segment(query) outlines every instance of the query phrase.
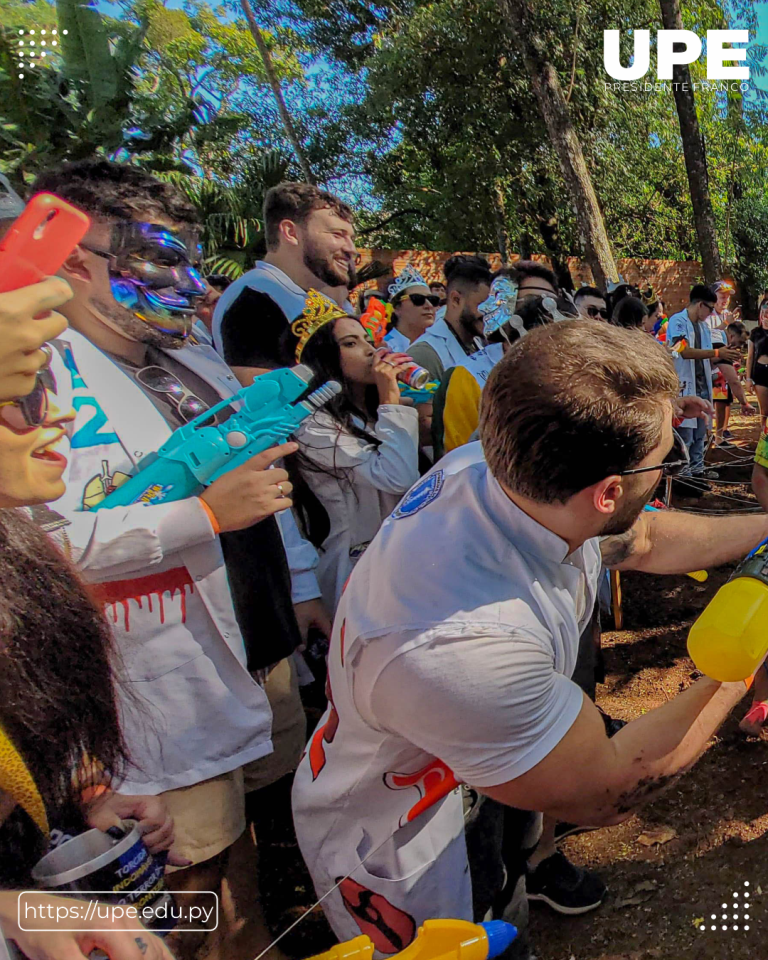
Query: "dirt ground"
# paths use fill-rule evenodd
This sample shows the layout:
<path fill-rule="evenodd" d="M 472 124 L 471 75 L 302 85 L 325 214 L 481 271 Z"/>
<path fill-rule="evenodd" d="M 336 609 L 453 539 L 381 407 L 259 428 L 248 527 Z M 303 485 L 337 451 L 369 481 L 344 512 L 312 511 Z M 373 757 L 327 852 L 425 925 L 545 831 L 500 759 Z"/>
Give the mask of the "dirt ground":
<path fill-rule="evenodd" d="M 600 872 L 610 889 L 603 907 L 585 917 L 565 918 L 536 903 L 531 908 L 532 941 L 538 960 L 613 960 L 763 958 L 768 952 L 762 938 L 768 930 L 768 741 L 743 738 L 736 725 L 750 703 L 746 697 L 692 772 L 662 798 L 622 825 L 567 839 L 562 848 L 574 862 Z M 671 699 L 697 676 L 686 652 L 686 636 L 692 623 L 733 567 L 712 571 L 703 585 L 685 576 L 623 575 L 624 630 L 614 631 L 604 624 L 606 683 L 598 688 L 598 702 L 611 716 L 631 720 Z M 265 912 L 276 933 L 282 931 L 314 901 L 314 893 L 296 851 L 286 808 L 260 832 L 260 868 Z M 733 425 L 739 449 L 708 455 L 726 482 L 699 500 L 674 499 L 673 505 L 697 511 L 742 511 L 752 499 L 747 482 L 752 466 L 737 461 L 754 449 L 758 421 L 736 418 Z M 334 941 L 318 907 L 280 944 L 286 954 L 299 960 L 327 948 Z"/>

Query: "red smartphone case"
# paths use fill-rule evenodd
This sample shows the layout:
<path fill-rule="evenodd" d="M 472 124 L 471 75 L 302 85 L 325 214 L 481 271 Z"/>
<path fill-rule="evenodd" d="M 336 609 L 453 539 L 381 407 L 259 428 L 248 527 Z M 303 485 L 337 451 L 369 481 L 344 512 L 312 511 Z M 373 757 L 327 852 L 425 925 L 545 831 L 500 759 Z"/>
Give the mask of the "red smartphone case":
<path fill-rule="evenodd" d="M 0 293 L 8 292 L 37 282 L 56 273 L 89 229 L 90 221 L 86 214 L 52 194 L 41 193 L 32 198 L 0 243 Z"/>

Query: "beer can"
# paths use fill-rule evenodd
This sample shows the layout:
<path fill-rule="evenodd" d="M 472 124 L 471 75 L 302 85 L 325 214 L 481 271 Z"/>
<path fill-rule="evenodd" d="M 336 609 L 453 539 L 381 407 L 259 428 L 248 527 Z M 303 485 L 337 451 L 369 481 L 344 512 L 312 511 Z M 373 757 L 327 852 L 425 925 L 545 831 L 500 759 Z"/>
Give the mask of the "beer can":
<path fill-rule="evenodd" d="M 410 364 L 402 370 L 398 372 L 397 378 L 410 387 L 417 390 L 421 389 L 432 379 L 429 371 L 414 362 Z"/>

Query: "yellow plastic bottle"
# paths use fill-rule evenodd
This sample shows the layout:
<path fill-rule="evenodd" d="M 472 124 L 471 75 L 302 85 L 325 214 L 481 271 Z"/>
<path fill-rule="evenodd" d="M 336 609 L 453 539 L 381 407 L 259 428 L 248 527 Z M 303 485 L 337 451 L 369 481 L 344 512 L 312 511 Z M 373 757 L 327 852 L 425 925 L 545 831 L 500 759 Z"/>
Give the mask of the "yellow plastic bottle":
<path fill-rule="evenodd" d="M 754 673 L 768 650 L 768 537 L 756 547 L 739 566 L 730 579 L 717 593 L 691 628 L 688 639 L 688 651 L 698 670 L 710 677 L 721 682 L 745 680 Z"/>
<path fill-rule="evenodd" d="M 509 947 L 517 935 L 517 928 L 503 921 L 491 921 L 479 924 L 461 920 L 442 919 L 425 921 L 411 944 L 389 960 L 493 960 Z M 315 956 L 310 960 L 371 960 L 375 948 L 369 937 L 364 935 L 335 946 L 325 953 Z"/>

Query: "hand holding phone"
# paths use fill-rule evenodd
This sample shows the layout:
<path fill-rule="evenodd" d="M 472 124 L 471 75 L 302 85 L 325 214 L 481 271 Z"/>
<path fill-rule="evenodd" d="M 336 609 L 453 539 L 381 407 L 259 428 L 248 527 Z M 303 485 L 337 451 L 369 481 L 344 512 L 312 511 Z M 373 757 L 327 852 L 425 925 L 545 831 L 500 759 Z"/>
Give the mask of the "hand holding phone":
<path fill-rule="evenodd" d="M 67 282 L 57 277 L 49 277 L 41 282 L 13 291 L 0 294 L 0 403 L 28 395 L 34 387 L 37 374 L 48 361 L 48 355 L 41 349 L 45 343 L 61 335 L 67 329 L 67 320 L 54 309 L 70 300 L 73 294 Z"/>
<path fill-rule="evenodd" d="M 26 396 L 34 388 L 36 376 L 48 359 L 42 348 L 46 342 L 59 336 L 67 327 L 66 319 L 53 311 L 72 298 L 72 290 L 64 280 L 54 276 L 89 229 L 90 220 L 84 213 L 54 195 L 40 194 L 33 198 L 0 241 L 0 403 Z"/>
<path fill-rule="evenodd" d="M 36 283 L 49 276 L 55 275 L 90 227 L 90 221 L 86 214 L 52 194 L 42 193 L 32 198 L 21 215 L 17 218 L 0 242 L 0 294 Z"/>

